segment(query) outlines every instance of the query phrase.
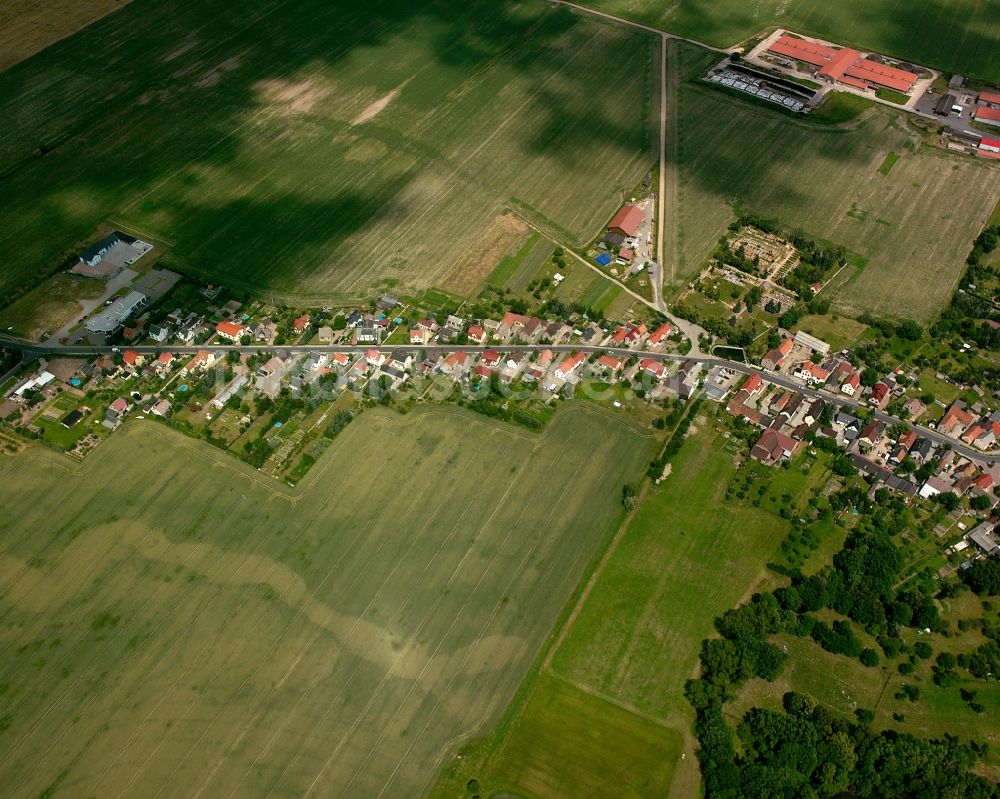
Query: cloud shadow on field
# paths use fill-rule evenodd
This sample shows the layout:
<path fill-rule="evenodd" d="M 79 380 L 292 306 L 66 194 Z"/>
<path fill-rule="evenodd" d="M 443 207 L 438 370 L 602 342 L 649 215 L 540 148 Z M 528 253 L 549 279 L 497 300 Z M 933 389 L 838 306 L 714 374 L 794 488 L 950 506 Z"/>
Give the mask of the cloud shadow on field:
<path fill-rule="evenodd" d="M 422 113 L 456 106 L 455 91 L 501 65 L 537 87 L 524 114 L 535 123 L 517 142 L 526 158 L 556 159 L 569 170 L 588 169 L 587 153 L 604 144 L 655 153 L 656 75 L 644 78 L 651 128 L 635 130 L 635 98 L 622 97 L 623 114 L 587 102 L 586 92 L 574 93 L 574 79 L 588 85 L 602 78 L 586 50 L 567 67 L 564 45 L 567 37 L 579 35 L 583 47 L 598 24 L 568 10 L 550 10 L 542 2 L 501 0 L 448 1 L 377 0 L 361 5 L 340 0 L 256 0 L 241 6 L 238 15 L 224 0 L 135 0 L 130 5 L 0 75 L 0 117 L 7 122 L 0 149 L 0 293 L 25 280 L 108 219 L 139 208 L 141 219 L 187 219 L 189 224 L 157 231 L 201 257 L 212 257 L 207 246 L 247 247 L 238 235 L 226 241 L 226 212 L 243 216 L 242 230 L 266 229 L 285 244 L 244 250 L 248 270 L 265 252 L 269 262 L 251 277 L 273 291 L 308 277 L 306 264 L 319 264 L 313 249 L 322 243 L 328 252 L 347 240 L 357 220 L 380 218 L 379 202 L 388 204 L 419 176 L 419 168 L 404 168 L 353 190 L 332 187 L 329 197 L 291 185 L 298 173 L 279 182 L 250 172 L 267 167 L 267 152 L 293 159 L 295 151 L 276 140 L 257 140 L 262 82 L 327 74 L 357 76 L 387 85 L 364 88 L 387 92 L 420 65 L 439 67 L 429 84 L 409 83 L 397 103 L 415 102 Z M 729 197 L 725 174 L 741 165 L 740 129 L 732 129 L 732 146 L 714 154 L 716 169 L 686 176 L 711 191 Z M 200 173 L 246 178 L 249 193 L 231 202 L 199 198 L 186 182 Z M 405 125 L 392 132 L 404 142 L 395 153 L 446 167 L 449 162 L 435 141 L 411 137 Z M 654 37 L 622 31 L 619 46 L 659 48 Z M 775 180 L 780 159 L 759 165 L 761 181 Z M 491 189 L 498 203 L 508 200 L 518 189 L 497 183 Z M 778 189 L 806 201 L 802 187 L 787 182 Z M 681 60 L 683 70 L 703 66 L 698 57 Z M 829 157 L 849 162 L 849 155 L 834 147 Z M 903 23 L 885 36 L 906 36 Z M 265 157 L 253 162 L 254 147 L 264 148 Z M 311 224 L 310 217 L 331 221 L 327 226 Z M 201 235 L 216 222 L 219 234 Z M 732 124 L 720 113 L 719 126 Z M 306 163 L 302 181 L 311 179 Z"/>

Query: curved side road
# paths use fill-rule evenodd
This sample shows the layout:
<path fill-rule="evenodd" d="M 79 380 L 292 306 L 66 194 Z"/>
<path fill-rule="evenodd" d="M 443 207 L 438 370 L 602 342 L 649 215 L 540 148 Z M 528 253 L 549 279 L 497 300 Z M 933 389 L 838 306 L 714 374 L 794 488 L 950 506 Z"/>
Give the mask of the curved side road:
<path fill-rule="evenodd" d="M 534 352 L 548 350 L 558 353 L 580 352 L 590 354 L 608 354 L 620 357 L 641 357 L 655 360 L 676 362 L 693 361 L 708 367 L 718 366 L 743 374 L 759 374 L 768 382 L 797 392 L 811 398 L 820 399 L 841 407 L 867 409 L 871 417 L 890 425 L 902 423 L 937 444 L 950 445 L 953 450 L 974 461 L 990 464 L 1000 463 L 1000 450 L 980 451 L 935 430 L 870 408 L 867 404 L 846 396 L 804 386 L 788 376 L 765 370 L 757 366 L 694 352 L 687 355 L 597 346 L 528 344 L 468 345 L 382 345 L 381 349 L 439 356 L 455 352 L 481 353 L 490 350 L 505 352 Z M 255 346 L 208 344 L 200 346 L 161 346 L 139 345 L 126 348 L 142 354 L 155 355 L 164 352 L 179 354 L 194 354 L 201 350 L 220 352 L 234 351 L 239 353 L 278 352 L 290 354 L 339 353 L 361 354 L 376 347 L 369 345 L 319 345 Z M 116 352 L 123 348 L 110 346 L 82 346 L 44 345 L 0 335 L 0 343 L 9 348 L 18 349 L 25 353 L 24 363 L 40 356 L 96 356 Z"/>

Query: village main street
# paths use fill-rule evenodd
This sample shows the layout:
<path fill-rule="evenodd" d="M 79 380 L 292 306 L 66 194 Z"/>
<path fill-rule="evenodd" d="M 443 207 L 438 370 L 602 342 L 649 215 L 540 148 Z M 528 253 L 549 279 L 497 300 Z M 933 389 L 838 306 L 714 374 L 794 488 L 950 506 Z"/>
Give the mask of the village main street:
<path fill-rule="evenodd" d="M 766 382 L 842 407 L 854 409 L 865 408 L 870 417 L 888 425 L 904 424 L 934 443 L 948 447 L 972 460 L 992 465 L 1000 462 L 1000 450 L 980 451 L 931 428 L 878 411 L 863 402 L 841 394 L 810 388 L 792 377 L 743 362 L 726 359 L 700 353 L 681 354 L 598 346 L 530 344 L 474 345 L 406 344 L 387 347 L 392 350 L 439 358 L 455 352 L 482 353 L 492 349 L 510 352 L 540 352 L 546 350 L 556 353 L 583 353 L 589 355 L 605 354 L 621 358 L 640 357 L 663 362 L 679 362 L 692 361 L 710 369 L 716 367 L 747 375 L 759 374 Z M 157 355 L 163 352 L 178 354 L 194 354 L 202 350 L 220 353 L 236 352 L 242 354 L 276 352 L 282 355 L 330 354 L 340 353 L 361 355 L 372 349 L 373 345 L 315 344 L 281 345 L 244 345 L 211 343 L 199 346 L 187 345 L 177 346 L 143 345 L 129 346 L 129 350 L 146 355 Z M 40 344 L 0 334 L 0 345 L 24 352 L 24 363 L 41 357 L 86 357 L 113 354 L 122 348 L 115 346 Z"/>

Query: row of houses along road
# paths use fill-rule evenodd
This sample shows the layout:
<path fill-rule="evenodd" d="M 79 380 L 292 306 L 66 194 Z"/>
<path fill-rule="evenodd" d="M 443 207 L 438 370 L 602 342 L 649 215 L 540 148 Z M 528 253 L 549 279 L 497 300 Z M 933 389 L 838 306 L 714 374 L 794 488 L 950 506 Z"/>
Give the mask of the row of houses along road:
<path fill-rule="evenodd" d="M 748 364 L 698 353 L 678 354 L 596 346 L 531 344 L 517 345 L 502 345 L 503 350 L 508 352 L 549 350 L 555 353 L 605 354 L 626 358 L 641 355 L 645 358 L 662 361 L 692 361 L 708 367 L 722 367 L 744 374 L 760 374 L 766 381 L 809 397 L 849 408 L 867 407 L 865 403 L 838 393 L 808 388 L 790 377 Z M 167 351 L 180 354 L 193 354 L 203 349 L 221 352 L 255 353 L 265 351 L 279 351 L 292 354 L 323 353 L 364 354 L 370 345 L 305 345 L 271 346 L 213 345 L 207 346 L 175 346 L 169 347 L 142 345 L 129 347 L 135 352 L 154 355 Z M 941 432 L 871 409 L 870 416 L 889 425 L 903 423 L 919 434 L 939 444 L 951 446 L 953 450 L 974 461 L 991 464 L 1000 463 L 1000 451 L 979 451 Z M 28 356 L 88 356 L 114 353 L 120 348 L 111 346 L 43 345 L 0 334 L 0 345 L 20 350 Z M 487 345 L 430 345 L 396 346 L 399 350 L 436 355 L 458 352 L 481 353 L 496 347 Z"/>

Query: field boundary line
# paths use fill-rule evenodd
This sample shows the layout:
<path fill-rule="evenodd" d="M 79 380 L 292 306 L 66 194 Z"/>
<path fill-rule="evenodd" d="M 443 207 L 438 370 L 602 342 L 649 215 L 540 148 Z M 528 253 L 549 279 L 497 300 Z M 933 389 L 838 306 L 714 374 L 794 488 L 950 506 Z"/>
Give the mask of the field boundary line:
<path fill-rule="evenodd" d="M 342 645 L 346 646 L 346 642 L 352 638 L 363 618 L 374 604 L 403 561 L 401 557 L 395 564 L 367 605 L 358 616 L 342 640 Z M 339 703 L 344 694 L 346 689 L 370 659 L 379 644 L 375 643 L 364 655 L 358 654 L 356 655 L 360 662 L 355 667 L 348 677 L 343 681 L 337 694 L 330 706 Z M 227 752 L 233 749 L 240 744 L 252 727 L 253 723 L 257 720 L 264 711 L 265 702 L 262 700 L 257 703 L 257 707 L 253 717 L 236 738 L 235 742 L 231 742 L 226 748 Z M 424 534 L 438 514 L 447 504 L 451 496 L 451 491 L 447 496 L 443 499 L 434 513 L 430 515 L 422 530 L 412 538 L 406 552 L 411 551 L 420 538 Z M 194 799 L 200 796 L 225 760 L 227 753 L 223 752 L 217 760 L 215 766 L 207 777 L 203 779 L 200 788 L 194 795 Z M 312 689 L 324 675 L 320 674 L 311 683 L 308 690 L 303 692 L 296 703 L 286 717 L 286 722 L 297 709 L 302 700 L 311 694 Z M 203 739 L 208 732 L 222 714 L 220 710 L 201 737 Z M 310 640 L 306 647 L 312 646 L 318 638 L 325 626 L 321 626 L 320 630 Z M 270 741 L 265 746 L 263 751 L 267 751 L 283 728 L 279 728 L 278 732 L 273 735 Z M 375 560 L 371 559 L 365 569 L 357 575 L 358 580 L 367 573 L 368 568 Z M 404 604 L 393 617 L 393 621 L 409 606 Z M 446 544 L 458 529 L 457 525 L 442 545 Z M 298 753 L 290 765 L 294 764 L 305 749 L 300 748 Z M 335 611 L 331 606 L 326 618 L 329 619 Z M 246 771 L 238 784 L 237 789 L 245 778 Z M 421 498 L 418 496 L 413 499 L 414 505 Z M 289 674 L 295 667 L 297 663 L 288 669 Z M 453 484 L 453 491 L 458 485 L 458 480 Z M 254 764 L 259 759 L 260 753 L 253 762 Z M 385 542 L 378 547 L 380 552 Z M 461 518 L 469 511 L 468 507 Z M 385 541 L 390 540 L 385 536 Z"/>

